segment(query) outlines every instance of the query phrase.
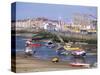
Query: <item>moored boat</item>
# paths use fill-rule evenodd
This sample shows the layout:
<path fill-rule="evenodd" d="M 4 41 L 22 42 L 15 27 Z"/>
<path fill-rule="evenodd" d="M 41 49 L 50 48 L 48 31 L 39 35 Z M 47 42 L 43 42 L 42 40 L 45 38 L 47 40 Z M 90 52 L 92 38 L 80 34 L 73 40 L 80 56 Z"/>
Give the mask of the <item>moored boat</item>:
<path fill-rule="evenodd" d="M 70 44 L 68 44 L 64 46 L 64 49 L 71 52 L 69 53 L 75 57 L 85 56 L 86 55 L 86 51 L 79 47 L 72 47 L 72 45 Z"/>
<path fill-rule="evenodd" d="M 80 48 L 78 47 L 72 47 L 72 43 L 67 43 L 64 45 L 64 49 L 69 51 L 80 50 Z"/>
<path fill-rule="evenodd" d="M 75 57 L 77 57 L 80 56 L 78 57 L 86 56 L 86 51 L 82 50 L 77 50 L 79 51 L 75 50 L 77 51 L 72 51 L 71 54 L 72 55 Z"/>
<path fill-rule="evenodd" d="M 90 64 L 82 63 L 70 63 L 69 66 L 76 67 L 82 67 L 89 68 L 90 66 Z"/>
<path fill-rule="evenodd" d="M 64 49 L 67 50 L 72 51 L 76 50 L 80 50 L 80 48 L 78 47 L 68 47 L 64 46 Z"/>
<path fill-rule="evenodd" d="M 51 41 L 49 41 L 44 45 L 50 48 L 54 48 L 55 46 L 55 44 Z"/>
<path fill-rule="evenodd" d="M 43 45 L 40 44 L 34 43 L 30 45 L 33 47 L 39 47 Z"/>

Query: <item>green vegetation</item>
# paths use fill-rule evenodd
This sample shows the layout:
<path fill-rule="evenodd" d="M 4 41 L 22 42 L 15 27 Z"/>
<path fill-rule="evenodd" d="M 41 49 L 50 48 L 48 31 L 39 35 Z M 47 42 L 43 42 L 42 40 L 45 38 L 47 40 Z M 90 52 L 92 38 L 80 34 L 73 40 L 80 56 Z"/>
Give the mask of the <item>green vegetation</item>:
<path fill-rule="evenodd" d="M 60 36 L 64 41 L 65 42 L 71 41 L 74 42 L 85 42 L 89 44 L 97 44 L 97 39 L 88 39 L 80 38 L 70 37 L 64 36 Z M 42 31 L 38 33 L 36 33 L 38 34 L 32 37 L 41 37 L 47 39 L 51 39 L 55 42 L 60 42 L 59 37 L 58 39 L 57 34 L 54 34 L 50 32 L 46 31 Z M 23 30 L 20 30 L 22 31 L 17 31 L 17 33 L 34 33 L 32 32 L 27 31 Z"/>
<path fill-rule="evenodd" d="M 78 39 L 80 38 L 75 38 L 71 37 L 61 36 L 61 37 L 64 41 L 65 42 L 71 41 L 74 42 L 85 42 L 91 44 L 97 44 L 97 39 L 93 40 L 94 39 L 80 39 L 82 38 Z M 37 34 L 43 36 L 43 38 L 50 39 L 51 39 L 55 42 L 60 42 L 60 41 L 56 34 L 52 34 L 51 32 L 43 31 L 44 32 L 39 32 L 41 33 Z"/>

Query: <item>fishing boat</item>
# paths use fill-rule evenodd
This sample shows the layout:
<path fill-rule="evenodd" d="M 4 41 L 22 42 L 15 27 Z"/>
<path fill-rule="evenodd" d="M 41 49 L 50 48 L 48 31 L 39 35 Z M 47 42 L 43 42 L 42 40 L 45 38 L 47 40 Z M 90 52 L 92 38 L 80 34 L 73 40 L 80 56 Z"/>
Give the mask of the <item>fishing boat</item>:
<path fill-rule="evenodd" d="M 49 41 L 44 45 L 50 48 L 54 48 L 55 46 L 55 44 L 51 41 Z"/>
<path fill-rule="evenodd" d="M 38 34 L 38 32 L 37 32 L 33 34 L 32 37 L 32 42 L 34 42 L 30 45 L 33 47 L 39 47 L 43 45 L 39 43 L 39 40 L 42 40 L 43 37 Z M 38 41 L 38 42 L 37 43 L 37 41 Z"/>
<path fill-rule="evenodd" d="M 30 45 L 33 47 L 39 47 L 43 45 L 40 44 L 34 43 Z"/>
<path fill-rule="evenodd" d="M 54 57 L 53 59 L 52 57 L 52 62 L 55 63 L 59 62 L 59 58 L 58 57 Z"/>
<path fill-rule="evenodd" d="M 72 51 L 71 54 L 72 55 L 75 57 L 81 57 L 86 56 L 86 51 L 82 50 L 77 50 L 79 51 L 75 50 L 77 51 Z"/>
<path fill-rule="evenodd" d="M 39 35 L 39 33 L 36 33 L 32 34 L 32 40 L 39 40 L 43 39 L 43 36 Z"/>
<path fill-rule="evenodd" d="M 31 47 L 26 47 L 25 50 L 25 55 L 32 56 L 33 52 Z"/>
<path fill-rule="evenodd" d="M 72 47 L 72 45 L 70 44 L 68 44 L 64 46 L 64 49 L 71 52 L 69 53 L 75 57 L 86 56 L 86 51 L 78 47 Z"/>
<path fill-rule="evenodd" d="M 72 44 L 68 43 L 64 45 L 64 49 L 69 51 L 80 50 L 80 48 L 78 47 L 72 47 Z"/>
<path fill-rule="evenodd" d="M 69 66 L 76 67 L 82 67 L 89 68 L 90 66 L 90 64 L 84 63 L 70 63 Z"/>

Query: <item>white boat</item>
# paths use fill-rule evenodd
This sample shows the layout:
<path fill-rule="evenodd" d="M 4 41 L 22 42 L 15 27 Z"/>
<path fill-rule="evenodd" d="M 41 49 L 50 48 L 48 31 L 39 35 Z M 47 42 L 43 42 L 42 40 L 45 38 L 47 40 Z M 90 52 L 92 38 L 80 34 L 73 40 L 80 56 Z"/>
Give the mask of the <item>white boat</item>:
<path fill-rule="evenodd" d="M 33 53 L 32 48 L 28 47 L 26 47 L 25 52 L 25 54 L 31 56 Z"/>
<path fill-rule="evenodd" d="M 86 55 L 86 51 L 82 50 L 77 50 L 79 51 L 75 50 L 77 51 L 73 51 L 70 53 L 74 56 L 85 56 Z"/>

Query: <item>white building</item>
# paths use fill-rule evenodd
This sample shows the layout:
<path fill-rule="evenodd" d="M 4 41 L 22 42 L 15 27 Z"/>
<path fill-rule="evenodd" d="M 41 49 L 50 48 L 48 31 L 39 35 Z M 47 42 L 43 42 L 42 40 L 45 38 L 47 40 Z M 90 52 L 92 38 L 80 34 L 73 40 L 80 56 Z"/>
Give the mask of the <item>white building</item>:
<path fill-rule="evenodd" d="M 59 24 L 55 22 L 45 22 L 43 23 L 43 27 L 45 30 L 54 31 L 58 31 L 59 29 Z"/>

